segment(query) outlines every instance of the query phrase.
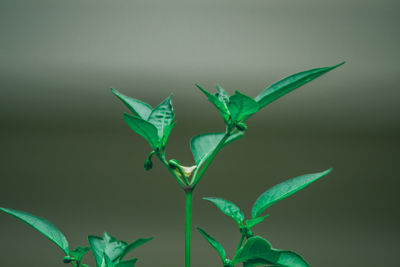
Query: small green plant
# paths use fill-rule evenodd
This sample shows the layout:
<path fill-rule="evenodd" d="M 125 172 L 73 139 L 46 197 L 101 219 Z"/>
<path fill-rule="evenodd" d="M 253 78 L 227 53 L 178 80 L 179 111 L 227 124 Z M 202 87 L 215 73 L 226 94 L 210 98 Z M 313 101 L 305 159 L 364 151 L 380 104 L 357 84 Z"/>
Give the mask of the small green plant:
<path fill-rule="evenodd" d="M 217 91 L 214 95 L 196 84 L 209 100 L 217 109 L 225 124 L 225 132 L 207 133 L 193 137 L 190 144 L 195 164 L 190 167 L 182 166 L 177 159 L 167 159 L 165 151 L 168 138 L 175 125 L 174 118 L 175 116 L 170 96 L 155 108 L 146 103 L 125 95 L 114 89 L 110 89 L 126 106 L 132 114 L 125 113 L 123 116 L 126 123 L 133 131 L 146 139 L 152 149 L 144 163 L 144 168 L 150 171 L 153 165 L 152 159 L 155 155 L 167 169 L 185 193 L 186 197 L 185 224 L 185 267 L 190 267 L 190 252 L 192 221 L 191 223 L 193 193 L 205 172 L 219 151 L 228 144 L 243 137 L 247 129 L 246 120 L 267 105 L 284 95 L 330 71 L 344 64 L 344 62 L 334 66 L 313 69 L 295 74 L 281 80 L 271 85 L 254 98 L 248 96 L 237 91 L 231 96 L 221 87 L 217 85 Z M 269 215 L 263 215 L 265 210 L 279 201 L 290 196 L 329 173 L 331 169 L 322 172 L 303 175 L 285 181 L 267 190 L 259 196 L 252 207 L 251 218 L 245 220 L 243 212 L 232 202 L 216 197 L 208 197 L 202 198 L 212 203 L 237 223 L 240 236 L 237 248 L 230 259 L 222 246 L 202 228 L 196 227 L 200 233 L 218 253 L 223 267 L 232 267 L 242 263 L 244 267 L 261 266 L 305 267 L 310 265 L 299 255 L 291 251 L 274 249 L 266 238 L 253 234 L 252 227 L 262 222 Z M 82 257 L 91 250 L 97 267 L 134 267 L 138 259 L 125 259 L 128 253 L 151 240 L 153 238 L 141 238 L 129 244 L 118 240 L 106 233 L 102 237 L 88 236 L 89 246 L 70 249 L 67 239 L 55 226 L 45 219 L 20 211 L 4 208 L 0 208 L 4 212 L 13 216 L 37 230 L 59 247 L 65 255 L 63 259 L 64 263 L 69 263 L 76 267 L 89 267 L 82 263 Z"/>

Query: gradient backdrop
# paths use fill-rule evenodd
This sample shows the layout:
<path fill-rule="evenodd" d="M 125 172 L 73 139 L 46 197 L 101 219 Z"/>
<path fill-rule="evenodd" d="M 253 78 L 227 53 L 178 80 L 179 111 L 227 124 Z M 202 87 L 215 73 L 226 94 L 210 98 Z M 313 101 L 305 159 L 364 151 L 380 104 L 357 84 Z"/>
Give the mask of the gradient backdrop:
<path fill-rule="evenodd" d="M 223 122 L 214 108 L 194 86 L 196 82 L 211 90 L 217 83 L 232 93 L 238 89 L 254 97 L 269 84 L 293 73 L 316 67 L 334 65 L 346 59 L 346 64 L 270 105 L 248 121 L 249 129 L 245 138 L 223 150 L 217 157 L 195 193 L 193 223 L 205 229 L 224 245 L 231 256 L 239 237 L 234 222 L 200 197 L 217 196 L 234 201 L 248 214 L 255 199 L 267 188 L 288 178 L 333 167 L 333 173 L 296 195 L 269 209 L 270 218 L 255 228 L 256 232 L 267 237 L 276 248 L 294 250 L 303 255 L 313 267 L 360 266 L 396 266 L 399 248 L 399 185 L 398 171 L 400 142 L 399 31 L 400 1 L 388 0 L 249 0 L 158 0 L 0 0 L 0 206 L 23 210 L 49 219 L 65 233 L 73 247 L 86 244 L 86 235 L 99 235 L 106 231 L 121 239 L 132 241 L 139 237 L 155 236 L 155 240 L 131 254 L 140 258 L 139 266 L 183 267 L 184 229 L 184 194 L 157 160 L 151 173 L 141 167 L 150 149 L 145 141 L 129 130 L 122 120 L 122 113 L 127 110 L 108 90 L 112 87 L 155 106 L 172 92 L 177 123 L 168 145 L 168 156 L 188 165 L 193 164 L 188 142 L 192 136 L 209 131 L 223 131 Z M 63 266 L 61 251 L 39 234 L 6 214 L 0 214 L 0 254 L 2 267 L 38 266 L 43 267 Z M 193 267 L 220 266 L 218 256 L 200 235 L 193 231 Z M 87 256 L 87 262 L 93 266 L 92 258 Z"/>

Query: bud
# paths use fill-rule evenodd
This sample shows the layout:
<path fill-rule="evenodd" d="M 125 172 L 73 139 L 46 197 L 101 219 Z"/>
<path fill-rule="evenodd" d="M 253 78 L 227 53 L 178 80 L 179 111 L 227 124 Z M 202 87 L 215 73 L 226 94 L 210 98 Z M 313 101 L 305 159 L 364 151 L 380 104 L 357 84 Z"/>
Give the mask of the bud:
<path fill-rule="evenodd" d="M 144 166 L 145 170 L 148 171 L 152 169 L 153 165 L 153 164 L 151 159 L 153 155 L 156 152 L 152 151 L 149 155 L 145 161 Z"/>
<path fill-rule="evenodd" d="M 75 260 L 75 258 L 70 256 L 66 256 L 63 258 L 63 262 L 67 264 L 68 263 L 70 263 Z"/>

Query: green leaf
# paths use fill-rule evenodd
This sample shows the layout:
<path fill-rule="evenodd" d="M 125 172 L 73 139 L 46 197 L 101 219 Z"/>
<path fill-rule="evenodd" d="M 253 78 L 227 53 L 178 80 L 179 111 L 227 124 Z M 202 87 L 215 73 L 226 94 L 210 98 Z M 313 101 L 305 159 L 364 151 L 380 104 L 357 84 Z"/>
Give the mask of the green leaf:
<path fill-rule="evenodd" d="M 206 161 L 216 148 L 224 136 L 224 133 L 208 133 L 199 135 L 192 138 L 191 143 L 191 149 L 196 165 L 199 166 L 205 161 Z M 228 138 L 222 147 L 230 143 L 239 139 L 244 136 L 244 132 L 239 132 L 234 134 Z"/>
<path fill-rule="evenodd" d="M 88 238 L 91 249 L 98 267 L 101 267 L 104 261 L 104 254 L 113 262 L 119 260 L 125 249 L 127 245 L 127 243 L 123 241 L 119 241 L 113 237 L 106 233 L 104 233 L 103 239 L 99 237 L 93 236 L 89 236 Z"/>
<path fill-rule="evenodd" d="M 105 246 L 104 240 L 102 238 L 94 236 L 88 236 L 88 241 L 93 255 L 95 260 L 96 264 L 97 267 L 101 267 L 103 263 L 104 254 Z"/>
<path fill-rule="evenodd" d="M 164 148 L 165 148 L 167 141 L 176 123 L 177 122 L 174 122 L 170 124 L 165 128 L 163 136 L 161 139 L 161 147 Z"/>
<path fill-rule="evenodd" d="M 230 217 L 236 221 L 239 226 L 239 227 L 243 225 L 244 215 L 240 209 L 233 203 L 227 200 L 221 198 L 211 197 L 203 197 L 204 200 L 207 200 L 211 202 L 217 206 L 224 214 Z"/>
<path fill-rule="evenodd" d="M 195 228 L 203 235 L 203 236 L 209 243 L 218 253 L 223 263 L 225 262 L 226 258 L 226 253 L 224 249 L 220 243 L 218 242 L 206 232 L 202 229 L 198 227 Z"/>
<path fill-rule="evenodd" d="M 215 87 L 217 88 L 217 92 L 216 95 L 221 102 L 226 104 L 226 106 L 229 102 L 229 96 L 225 90 L 221 87 L 218 85 Z"/>
<path fill-rule="evenodd" d="M 116 267 L 134 267 L 138 259 L 136 257 L 135 259 L 127 260 L 128 261 L 123 261 L 117 264 Z"/>
<path fill-rule="evenodd" d="M 115 89 L 111 88 L 112 93 L 118 97 L 128 108 L 133 114 L 144 120 L 147 120 L 149 116 L 152 111 L 152 107 L 148 104 L 141 101 L 125 95 L 121 93 Z"/>
<path fill-rule="evenodd" d="M 300 72 L 285 78 L 273 84 L 267 88 L 254 98 L 258 103 L 260 109 L 284 95 L 311 81 L 328 72 L 344 64 L 346 62 L 343 62 L 337 65 L 328 67 L 317 68 L 302 72 Z"/>
<path fill-rule="evenodd" d="M 236 91 L 235 95 L 234 95 L 230 97 L 228 106 L 232 121 L 234 122 L 238 122 L 242 120 L 243 118 L 247 117 L 247 118 L 255 113 L 259 110 L 257 102 L 250 97 L 240 93 L 240 92 Z"/>
<path fill-rule="evenodd" d="M 319 173 L 308 174 L 293 178 L 274 186 L 263 193 L 259 197 L 254 204 L 252 210 L 252 218 L 256 218 L 266 209 L 277 202 L 292 195 L 300 190 L 304 188 L 313 182 L 321 178 L 330 172 L 333 169 L 329 169 Z"/>
<path fill-rule="evenodd" d="M 265 216 L 254 218 L 246 220 L 245 226 L 249 229 L 250 229 L 254 226 L 262 222 L 265 218 L 269 217 L 269 215 L 265 215 Z"/>
<path fill-rule="evenodd" d="M 0 211 L 1 210 L 10 215 L 16 218 L 32 227 L 38 231 L 55 244 L 67 255 L 69 254 L 69 245 L 67 240 L 65 236 L 50 222 L 45 219 L 35 216 L 26 212 L 9 209 L 0 207 Z"/>
<path fill-rule="evenodd" d="M 248 239 L 243 246 L 236 255 L 233 260 L 233 263 L 236 264 L 241 262 L 256 261 L 262 260 L 266 263 L 276 263 L 279 257 L 276 252 L 273 251 L 270 244 L 267 240 L 259 236 L 255 236 Z"/>
<path fill-rule="evenodd" d="M 278 252 L 279 257 L 276 263 L 280 264 L 281 266 L 290 267 L 309 267 L 309 264 L 299 255 L 294 252 L 290 251 L 274 250 L 277 254 Z"/>
<path fill-rule="evenodd" d="M 218 111 L 222 116 L 226 124 L 229 124 L 230 119 L 230 115 L 227 106 L 227 104 L 219 99 L 220 98 L 214 95 L 213 95 L 201 87 L 199 86 L 201 85 L 196 84 L 196 85 L 207 97 L 210 102 L 216 107 Z"/>
<path fill-rule="evenodd" d="M 105 245 L 105 249 L 104 251 L 107 256 L 113 261 L 114 261 L 121 257 L 121 256 L 127 245 L 127 243 L 123 241 L 120 241 L 105 232 L 103 236 L 103 238 Z"/>
<path fill-rule="evenodd" d="M 101 267 L 114 267 L 114 264 L 110 258 L 109 258 L 104 252 L 101 264 Z"/>
<path fill-rule="evenodd" d="M 80 262 L 81 261 L 83 256 L 90 251 L 90 248 L 88 247 L 76 247 L 76 248 L 70 251 L 69 254 L 71 256 L 75 258 L 75 260 Z"/>
<path fill-rule="evenodd" d="M 154 108 L 149 117 L 148 120 L 151 123 L 157 128 L 159 138 L 162 138 L 166 129 L 172 122 L 174 118 L 174 113 L 171 100 L 172 96 L 171 94 L 169 97 L 156 107 Z"/>
<path fill-rule="evenodd" d="M 135 132 L 145 138 L 153 149 L 155 150 L 158 148 L 159 140 L 158 132 L 156 127 L 151 123 L 139 118 L 133 116 L 129 114 L 125 113 L 124 116 L 124 120 L 129 127 Z"/>
<path fill-rule="evenodd" d="M 150 238 L 140 238 L 138 239 L 126 246 L 121 255 L 121 259 L 125 257 L 129 252 L 142 245 L 152 240 L 154 238 L 152 237 Z"/>

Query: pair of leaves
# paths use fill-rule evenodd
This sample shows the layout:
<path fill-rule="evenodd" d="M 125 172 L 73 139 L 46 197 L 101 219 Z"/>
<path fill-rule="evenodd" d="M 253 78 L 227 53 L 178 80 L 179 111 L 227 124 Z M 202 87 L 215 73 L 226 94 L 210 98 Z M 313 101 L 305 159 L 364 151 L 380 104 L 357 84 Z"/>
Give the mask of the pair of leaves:
<path fill-rule="evenodd" d="M 322 172 L 304 175 L 293 178 L 274 186 L 261 194 L 254 204 L 252 210 L 252 218 L 245 221 L 245 216 L 238 206 L 231 202 L 222 198 L 210 197 L 202 198 L 211 202 L 219 208 L 223 213 L 231 218 L 237 223 L 242 234 L 250 233 L 252 227 L 261 222 L 270 215 L 260 216 L 266 209 L 281 200 L 290 196 L 314 182 L 329 173 L 331 169 Z M 285 262 L 295 262 L 296 259 L 301 262 L 298 255 L 291 252 L 284 252 L 275 250 L 271 250 L 271 247 L 267 241 L 260 241 L 260 238 L 254 239 L 251 236 L 238 254 L 239 259 L 234 259 L 234 263 L 241 262 L 246 262 L 246 266 L 256 266 L 259 262 L 262 264 L 279 263 L 279 266 L 309 266 L 307 265 L 284 265 Z M 217 251 L 223 262 L 227 262 L 225 250 L 216 240 L 203 230 L 197 227 L 199 231 L 216 251 Z M 255 255 L 261 252 L 263 256 L 259 259 Z M 267 257 L 272 262 L 266 262 Z M 253 241 L 256 245 L 253 249 Z M 253 240 L 252 243 L 248 241 Z M 245 256 L 248 254 L 252 256 Z"/>
<path fill-rule="evenodd" d="M 312 69 L 294 74 L 283 79 L 273 84 L 264 90 L 254 98 L 254 99 L 238 92 L 234 96 L 229 96 L 222 87 L 217 86 L 217 93 L 213 95 L 196 84 L 197 87 L 206 95 L 208 99 L 217 109 L 222 116 L 226 124 L 235 123 L 248 118 L 262 108 L 286 94 L 287 94 L 307 83 L 336 68 L 344 64 L 345 62 L 332 66 Z"/>
<path fill-rule="evenodd" d="M 332 170 L 330 169 L 322 172 L 303 175 L 285 181 L 269 189 L 260 195 L 255 202 L 252 209 L 252 218 L 244 223 L 244 215 L 240 208 L 230 201 L 221 198 L 211 197 L 205 197 L 204 199 L 209 201 L 216 205 L 224 214 L 235 220 L 240 227 L 245 227 L 249 229 L 264 220 L 267 216 L 259 217 L 266 209 L 281 200 L 290 196 L 326 175 Z"/>
<path fill-rule="evenodd" d="M 125 95 L 115 89 L 111 88 L 111 91 L 124 103 L 133 114 L 133 115 L 125 113 L 124 116 L 124 120 L 133 131 L 145 138 L 153 149 L 154 150 L 164 148 L 175 124 L 173 121 L 175 116 L 173 109 L 171 100 L 172 96 L 170 96 L 159 105 L 153 109 L 149 104 Z"/>
<path fill-rule="evenodd" d="M 309 267 L 309 264 L 300 256 L 294 252 L 274 249 L 272 248 L 270 243 L 265 239 L 259 236 L 255 236 L 248 239 L 235 256 L 232 263 L 234 265 L 238 263 L 244 263 L 244 266 L 257 266 L 261 265 L 274 266 L 297 267 Z"/>
<path fill-rule="evenodd" d="M 0 207 L 0 210 L 14 217 L 30 226 L 39 232 L 59 247 L 68 258 L 72 258 L 78 262 L 81 262 L 83 256 L 91 250 L 87 247 L 78 247 L 70 251 L 69 248 L 69 244 L 66 238 L 62 232 L 58 229 L 49 221 L 40 217 L 21 211 L 10 209 Z"/>
<path fill-rule="evenodd" d="M 207 91 L 197 84 L 195 85 L 206 95 L 208 99 L 217 109 L 223 118 L 226 124 L 229 125 L 239 122 L 243 119 L 248 117 L 252 115 L 258 111 L 258 106 L 257 102 L 250 97 L 241 93 L 236 90 L 235 95 L 229 96 L 223 88 L 217 85 L 217 93 L 213 95 Z"/>
<path fill-rule="evenodd" d="M 103 238 L 95 236 L 88 236 L 89 243 L 95 259 L 97 267 L 134 267 L 137 259 L 133 259 L 125 261 L 122 260 L 129 252 L 153 239 L 154 238 L 141 238 L 129 244 L 123 241 L 119 241 L 107 233 L 104 233 Z"/>

